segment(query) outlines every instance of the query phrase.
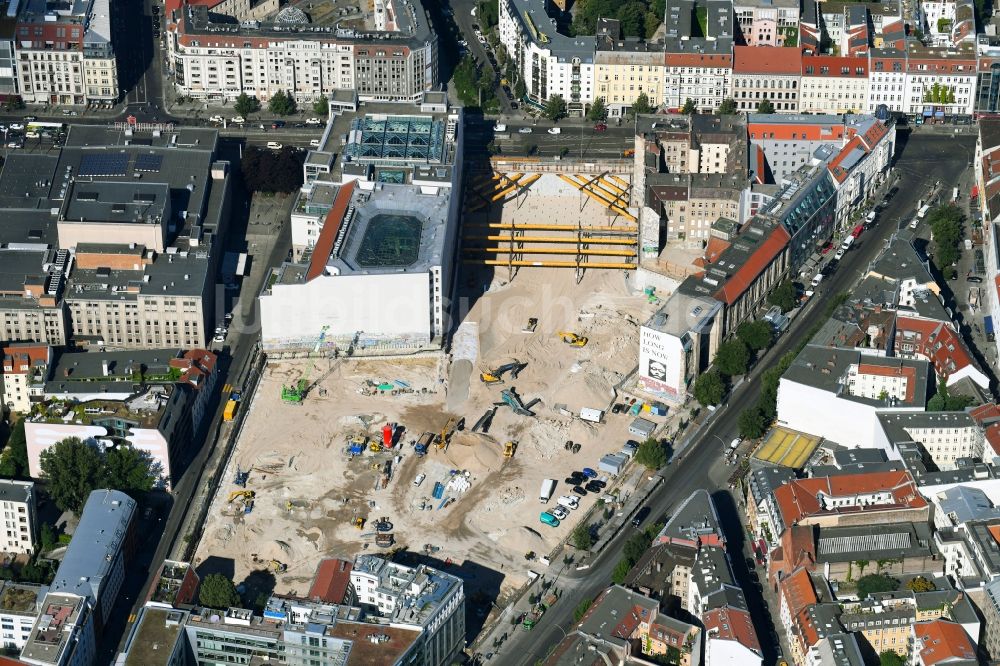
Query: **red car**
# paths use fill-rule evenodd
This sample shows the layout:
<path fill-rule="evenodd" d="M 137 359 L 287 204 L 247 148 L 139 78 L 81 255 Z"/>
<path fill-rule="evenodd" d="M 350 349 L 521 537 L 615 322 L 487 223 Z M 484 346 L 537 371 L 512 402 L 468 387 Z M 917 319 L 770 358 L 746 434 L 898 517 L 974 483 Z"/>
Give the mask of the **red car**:
<path fill-rule="evenodd" d="M 594 126 L 594 130 L 598 132 L 602 132 L 606 131 L 608 127 L 607 124 L 602 122 L 603 123 L 599 123 Z"/>
<path fill-rule="evenodd" d="M 832 242 L 828 242 L 822 247 L 821 252 L 821 254 L 825 255 L 829 253 L 833 246 Z"/>

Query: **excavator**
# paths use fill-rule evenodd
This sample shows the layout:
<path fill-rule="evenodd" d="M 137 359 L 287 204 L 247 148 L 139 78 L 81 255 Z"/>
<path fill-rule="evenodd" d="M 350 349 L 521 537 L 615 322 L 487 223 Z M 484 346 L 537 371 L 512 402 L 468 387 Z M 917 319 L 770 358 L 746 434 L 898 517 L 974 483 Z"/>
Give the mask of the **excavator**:
<path fill-rule="evenodd" d="M 541 401 L 539 397 L 525 403 L 513 386 L 509 389 L 503 389 L 501 392 L 502 403 L 493 403 L 498 406 L 508 405 L 516 414 L 524 416 L 534 417 L 535 413 L 531 409 L 535 404 Z"/>
<path fill-rule="evenodd" d="M 580 336 L 573 332 L 562 331 L 556 334 L 561 338 L 563 342 L 575 347 L 583 347 L 587 345 L 588 341 L 587 337 Z"/>
<path fill-rule="evenodd" d="M 503 374 L 509 372 L 511 379 L 516 379 L 521 371 L 528 365 L 515 360 L 513 362 L 500 366 L 493 370 L 489 370 L 480 374 L 481 382 L 488 384 L 501 383 Z"/>
<path fill-rule="evenodd" d="M 268 564 L 271 570 L 275 573 L 284 573 L 288 569 L 287 565 L 277 560 L 271 559 Z"/>
<path fill-rule="evenodd" d="M 253 500 L 255 497 L 255 491 L 249 490 L 239 490 L 237 491 L 233 491 L 231 492 L 227 501 L 230 503 L 238 499 L 249 500 Z"/>
<path fill-rule="evenodd" d="M 504 450 L 503 454 L 505 459 L 510 459 L 514 456 L 517 446 L 517 442 L 511 441 L 507 441 L 504 445 Z"/>

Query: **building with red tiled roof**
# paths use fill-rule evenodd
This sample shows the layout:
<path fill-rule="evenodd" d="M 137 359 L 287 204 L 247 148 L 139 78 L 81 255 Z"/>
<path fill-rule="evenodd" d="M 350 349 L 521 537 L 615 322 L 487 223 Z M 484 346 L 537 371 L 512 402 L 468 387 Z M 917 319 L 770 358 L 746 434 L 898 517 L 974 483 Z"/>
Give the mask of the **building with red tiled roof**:
<path fill-rule="evenodd" d="M 845 526 L 870 524 L 875 521 L 886 522 L 916 522 L 929 520 L 930 506 L 919 492 L 912 475 L 907 471 L 884 471 L 809 478 L 792 480 L 776 489 L 766 511 L 775 535 L 782 535 L 788 528 L 796 525 Z"/>
<path fill-rule="evenodd" d="M 937 619 L 924 622 L 915 622 L 912 627 L 912 637 L 914 649 L 914 665 L 919 666 L 935 666 L 939 664 L 951 666 L 971 666 L 978 663 L 976 646 L 960 624 L 942 619 Z"/>
<path fill-rule="evenodd" d="M 727 664 L 753 666 L 762 664 L 762 649 L 748 610 L 728 606 L 707 611 L 701 618 L 705 631 L 705 666 L 721 666 Z"/>
<path fill-rule="evenodd" d="M 805 568 L 798 568 L 778 582 L 779 616 L 783 626 L 789 628 L 793 626 L 793 619 L 809 606 L 819 601 L 809 571 Z"/>
<path fill-rule="evenodd" d="M 742 46 L 734 46 L 733 84 L 733 98 L 739 111 L 757 112 L 762 102 L 766 101 L 772 103 L 774 111 L 786 113 L 799 111 L 799 103 L 802 53 L 797 49 L 790 49 Z"/>
<path fill-rule="evenodd" d="M 48 378 L 52 357 L 52 350 L 49 345 L 33 343 L 10 343 L 0 347 L 0 353 L 2 381 L 0 385 L 0 404 L 13 411 L 24 413 L 30 411 L 32 400 L 39 401 L 44 397 L 44 383 Z"/>
<path fill-rule="evenodd" d="M 940 379 L 944 379 L 947 385 L 951 386 L 966 378 L 985 390 L 989 388 L 989 379 L 977 366 L 965 344 L 950 322 L 933 320 L 912 316 L 897 316 L 895 325 L 894 346 L 895 355 L 902 358 L 920 358 L 930 361 Z"/>
<path fill-rule="evenodd" d="M 353 605 L 356 601 L 356 596 L 353 592 L 351 585 L 350 575 L 353 565 L 352 561 L 333 558 L 322 559 L 319 564 L 308 595 L 309 599 L 325 603 Z"/>

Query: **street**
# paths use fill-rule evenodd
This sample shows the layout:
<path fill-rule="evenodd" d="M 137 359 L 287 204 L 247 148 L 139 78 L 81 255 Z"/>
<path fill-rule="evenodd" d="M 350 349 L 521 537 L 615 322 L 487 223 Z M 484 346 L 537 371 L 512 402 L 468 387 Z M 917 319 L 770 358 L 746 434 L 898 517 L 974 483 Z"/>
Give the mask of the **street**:
<path fill-rule="evenodd" d="M 908 222 L 925 190 L 937 180 L 950 183 L 958 179 L 968 163 L 968 145 L 974 146 L 974 137 L 955 139 L 949 135 L 917 134 L 905 142 L 905 148 L 897 163 L 897 173 L 901 178 L 899 192 L 886 206 L 875 228 L 865 233 L 840 263 L 838 270 L 824 282 L 817 294 L 751 372 L 745 381 L 732 392 L 712 421 L 662 473 L 665 479 L 647 503 L 653 509 L 649 523 L 669 517 L 671 509 L 698 488 L 704 488 L 713 494 L 728 541 L 727 546 L 737 581 L 743 587 L 764 651 L 765 664 L 776 660 L 775 643 L 767 638 L 774 629 L 771 615 L 766 612 L 763 599 L 749 578 L 743 558 L 751 555 L 741 517 L 726 482 L 733 469 L 723 462 L 724 444 L 737 435 L 739 413 L 757 402 L 757 380 L 761 373 L 803 342 L 803 337 L 820 319 L 827 303 L 836 295 L 848 291 L 876 257 L 902 221 Z M 611 583 L 611 573 L 621 556 L 623 544 L 631 532 L 626 528 L 583 572 L 571 571 L 561 576 L 555 585 L 564 592 L 559 602 L 544 617 L 538 627 L 529 633 L 516 627 L 509 630 L 509 638 L 494 661 L 498 663 L 516 659 L 518 664 L 535 664 L 561 641 L 571 627 L 573 611 L 581 601 L 593 598 Z"/>

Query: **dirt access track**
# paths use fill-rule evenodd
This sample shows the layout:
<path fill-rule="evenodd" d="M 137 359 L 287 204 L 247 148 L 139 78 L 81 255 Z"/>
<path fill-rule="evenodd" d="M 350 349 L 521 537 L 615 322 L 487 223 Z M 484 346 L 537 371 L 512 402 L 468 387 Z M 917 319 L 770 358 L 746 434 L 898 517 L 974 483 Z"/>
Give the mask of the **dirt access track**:
<path fill-rule="evenodd" d="M 194 561 L 205 573 L 218 563 L 231 561 L 237 582 L 274 559 L 288 567 L 277 575 L 276 592 L 306 594 L 320 558 L 376 552 L 374 522 L 383 517 L 393 524 L 394 547 L 429 553 L 442 562 L 473 563 L 502 577 L 501 592 L 520 585 L 527 576 L 526 552 L 546 554 L 574 527 L 577 518 L 598 499 L 593 493 L 581 500 L 581 508 L 555 529 L 539 522 L 539 513 L 571 489 L 562 481 L 571 471 L 594 467 L 603 454 L 618 451 L 628 437 L 629 416 L 608 414 L 598 426 L 557 411 L 557 403 L 576 415 L 583 406 L 607 410 L 615 395 L 614 387 L 637 365 L 638 324 L 654 310 L 647 299 L 630 291 L 621 272 L 590 272 L 576 285 L 572 271 L 531 269 L 509 284 L 494 282 L 464 317 L 450 354 L 372 359 L 317 360 L 309 381 L 318 381 L 300 406 L 281 402 L 281 386 L 297 381 L 312 365 L 306 361 L 269 363 L 254 398 L 243 406 L 250 412 L 220 490 L 215 498 Z M 470 432 L 472 425 L 501 398 L 500 390 L 514 386 L 526 402 L 538 397 L 534 417 L 516 415 L 508 406 L 498 407 L 488 434 Z M 394 449 L 348 456 L 347 439 L 360 434 L 379 441 L 385 423 L 396 423 L 403 429 Z M 412 443 L 425 432 L 439 432 L 451 418 L 465 418 L 466 428 L 452 437 L 449 448 L 418 456 Z M 250 470 L 247 489 L 255 492 L 253 512 L 244 514 L 239 502 L 228 503 L 237 469 Z M 479 373 L 515 360 L 528 364 L 517 379 L 491 385 L 481 383 Z M 538 492 L 544 478 L 558 479 L 555 495 L 548 504 L 539 502 Z M 555 334 L 568 330 L 590 339 L 585 348 L 571 347 Z M 502 448 L 507 441 L 518 442 L 514 459 L 505 460 Z M 379 487 L 386 461 L 392 463 L 388 486 Z M 436 483 L 449 484 L 440 500 L 431 497 Z M 521 332 L 530 316 L 539 319 L 535 332 Z M 567 439 L 582 445 L 577 455 L 564 450 Z M 404 390 L 380 391 L 372 387 L 390 383 Z M 367 522 L 360 530 L 352 522 L 359 516 Z"/>

